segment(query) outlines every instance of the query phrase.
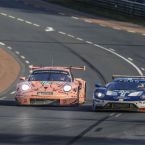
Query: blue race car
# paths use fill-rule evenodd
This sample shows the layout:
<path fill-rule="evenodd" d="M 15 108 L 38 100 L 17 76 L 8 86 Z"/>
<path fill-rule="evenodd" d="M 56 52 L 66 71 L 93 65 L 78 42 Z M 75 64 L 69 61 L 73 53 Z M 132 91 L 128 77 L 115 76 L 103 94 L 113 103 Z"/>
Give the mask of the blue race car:
<path fill-rule="evenodd" d="M 139 111 L 144 112 L 145 110 L 145 76 L 130 76 L 116 75 L 112 75 L 113 81 L 107 84 L 105 85 L 107 86 L 101 86 L 97 84 L 93 94 L 93 106 L 92 106 L 94 111 L 103 109 L 106 110 L 118 110 Z"/>

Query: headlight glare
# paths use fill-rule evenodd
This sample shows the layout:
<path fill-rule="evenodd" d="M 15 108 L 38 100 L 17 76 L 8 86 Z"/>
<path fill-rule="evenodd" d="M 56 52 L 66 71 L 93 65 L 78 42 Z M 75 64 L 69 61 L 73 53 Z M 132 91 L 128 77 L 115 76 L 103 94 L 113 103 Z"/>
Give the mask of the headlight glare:
<path fill-rule="evenodd" d="M 65 85 L 64 87 L 64 91 L 67 92 L 68 92 L 73 88 L 69 85 Z"/>
<path fill-rule="evenodd" d="M 30 88 L 31 87 L 27 84 L 23 84 L 21 87 L 22 90 L 25 91 L 29 90 Z"/>
<path fill-rule="evenodd" d="M 96 92 L 96 97 L 101 98 L 102 98 L 106 95 L 100 92 Z"/>
<path fill-rule="evenodd" d="M 141 96 L 143 92 L 141 91 L 137 91 L 139 92 L 133 92 L 128 95 L 129 96 Z"/>

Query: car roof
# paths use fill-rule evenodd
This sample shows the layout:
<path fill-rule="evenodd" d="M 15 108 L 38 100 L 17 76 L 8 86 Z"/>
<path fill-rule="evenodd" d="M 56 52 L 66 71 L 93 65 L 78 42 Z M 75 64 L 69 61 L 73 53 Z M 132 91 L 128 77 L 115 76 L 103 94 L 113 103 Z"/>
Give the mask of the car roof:
<path fill-rule="evenodd" d="M 113 80 L 116 82 L 128 80 L 129 81 L 130 80 L 134 81 L 145 82 L 145 79 L 143 78 L 117 78 Z"/>

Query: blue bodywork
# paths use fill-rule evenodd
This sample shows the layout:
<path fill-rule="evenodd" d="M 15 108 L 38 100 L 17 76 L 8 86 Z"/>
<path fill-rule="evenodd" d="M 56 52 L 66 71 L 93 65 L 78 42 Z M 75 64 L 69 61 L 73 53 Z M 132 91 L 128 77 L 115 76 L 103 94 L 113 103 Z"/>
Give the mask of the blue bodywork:
<path fill-rule="evenodd" d="M 94 98 L 97 99 L 111 101 L 116 101 L 116 102 L 120 100 L 121 99 L 126 102 L 129 101 L 145 101 L 145 79 L 135 78 L 116 78 L 111 82 L 107 84 L 107 85 L 103 87 L 96 84 L 96 87 L 94 91 Z"/>

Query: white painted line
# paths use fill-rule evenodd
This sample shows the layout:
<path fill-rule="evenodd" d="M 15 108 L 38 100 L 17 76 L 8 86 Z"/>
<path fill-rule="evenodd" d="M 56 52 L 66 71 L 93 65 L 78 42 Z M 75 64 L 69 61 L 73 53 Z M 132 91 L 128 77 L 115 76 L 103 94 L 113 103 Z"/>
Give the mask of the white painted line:
<path fill-rule="evenodd" d="M 18 55 L 21 53 L 18 51 L 14 52 Z"/>
<path fill-rule="evenodd" d="M 5 97 L 1 97 L 0 100 L 3 100 L 7 98 L 6 95 Z"/>
<path fill-rule="evenodd" d="M 113 29 L 117 30 L 121 30 L 121 28 L 117 27 L 113 27 Z"/>
<path fill-rule="evenodd" d="M 122 115 L 121 113 L 119 114 L 118 114 L 115 116 L 116 118 Z"/>
<path fill-rule="evenodd" d="M 135 31 L 129 30 L 127 31 L 131 33 L 137 33 Z"/>
<path fill-rule="evenodd" d="M 33 23 L 29 21 L 25 21 L 25 23 L 30 24 L 31 24 Z"/>
<path fill-rule="evenodd" d="M 141 67 L 141 70 L 144 71 L 145 71 L 145 68 Z"/>
<path fill-rule="evenodd" d="M 46 27 L 45 30 L 47 32 L 56 31 L 51 27 Z"/>
<path fill-rule="evenodd" d="M 41 26 L 37 24 L 33 24 L 34 26 L 39 27 Z"/>
<path fill-rule="evenodd" d="M 28 65 L 30 62 L 26 60 L 27 61 L 25 61 Z"/>
<path fill-rule="evenodd" d="M 87 41 L 86 42 L 86 43 L 91 44 L 93 44 L 93 42 Z"/>
<path fill-rule="evenodd" d="M 24 20 L 20 18 L 17 18 L 17 20 L 23 22 Z"/>
<path fill-rule="evenodd" d="M 64 16 L 65 14 L 61 12 L 57 13 Z"/>
<path fill-rule="evenodd" d="M 114 51 L 116 51 L 114 49 L 110 48 L 109 49 L 109 50 Z"/>
<path fill-rule="evenodd" d="M 144 36 L 145 36 L 145 34 L 141 34 Z"/>
<path fill-rule="evenodd" d="M 0 13 L 1 15 L 6 16 L 8 15 L 5 13 Z"/>
<path fill-rule="evenodd" d="M 112 113 L 108 116 L 114 116 L 115 114 L 116 113 Z"/>
<path fill-rule="evenodd" d="M 90 20 L 85 19 L 84 21 L 88 23 L 92 23 L 92 21 Z"/>
<path fill-rule="evenodd" d="M 10 50 L 12 50 L 12 47 L 8 46 L 7 48 Z"/>
<path fill-rule="evenodd" d="M 23 56 L 19 56 L 23 59 L 25 59 L 25 57 Z"/>
<path fill-rule="evenodd" d="M 99 24 L 101 25 L 100 26 L 105 27 L 107 26 L 103 24 Z"/>
<path fill-rule="evenodd" d="M 15 19 L 15 17 L 10 15 L 7 17 L 14 19 Z"/>
<path fill-rule="evenodd" d="M 67 34 L 64 32 L 59 31 L 58 33 L 65 35 Z"/>
<path fill-rule="evenodd" d="M 73 16 L 71 18 L 78 20 L 80 18 Z"/>
<path fill-rule="evenodd" d="M 0 45 L 4 46 L 5 44 L 6 43 L 0 42 Z"/>
<path fill-rule="evenodd" d="M 78 37 L 75 39 L 82 41 L 83 41 L 83 39 Z"/>
<path fill-rule="evenodd" d="M 72 37 L 70 38 L 75 38 L 75 36 L 68 34 L 67 36 Z"/>
<path fill-rule="evenodd" d="M 133 59 L 129 57 L 128 60 L 133 61 Z"/>
<path fill-rule="evenodd" d="M 16 91 L 14 91 L 10 93 L 11 95 L 16 93 Z"/>
<path fill-rule="evenodd" d="M 136 69 L 139 74 L 139 75 L 143 76 L 143 73 L 139 67 L 135 65 L 135 64 L 124 57 L 119 54 L 108 49 L 100 45 L 96 44 L 94 44 L 94 46 L 98 46 L 97 47 L 107 51 L 117 56 L 125 61 L 131 65 Z"/>

